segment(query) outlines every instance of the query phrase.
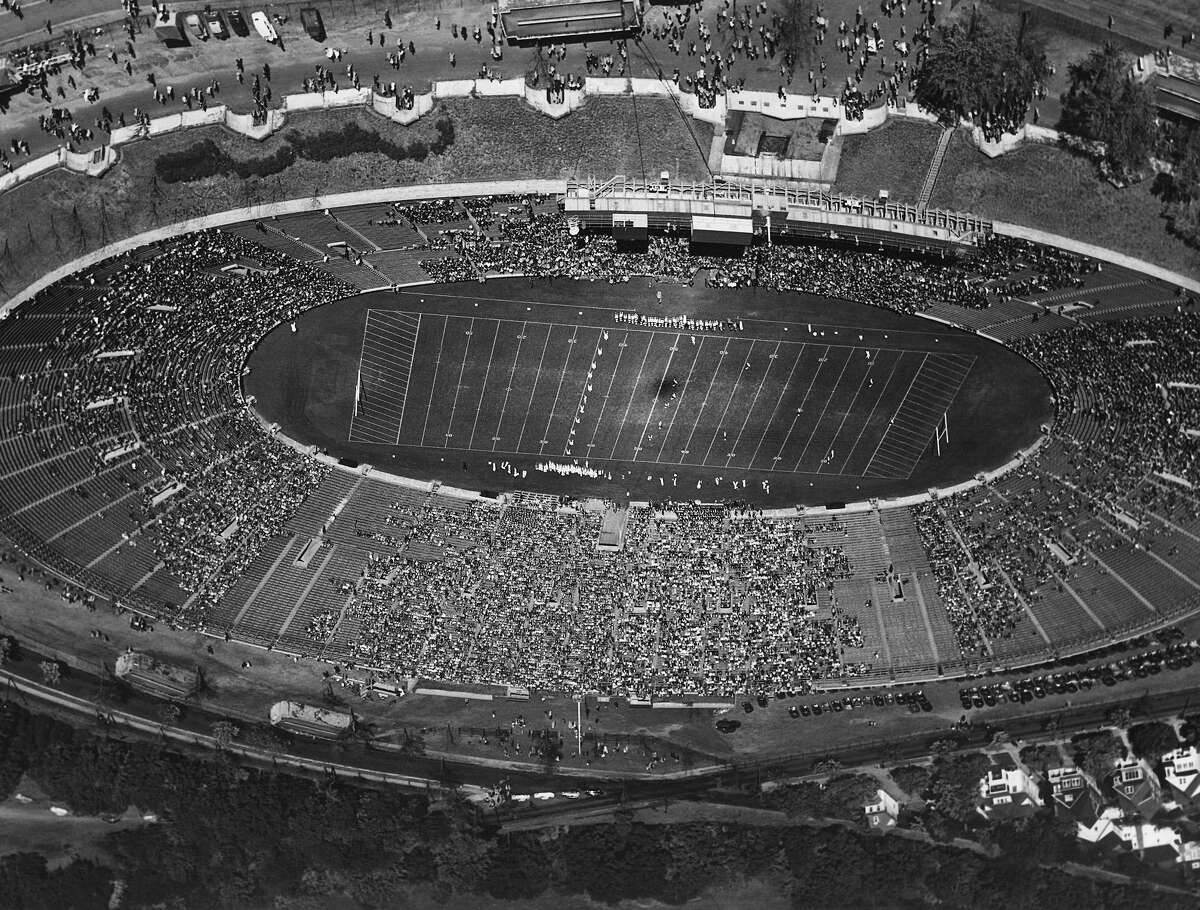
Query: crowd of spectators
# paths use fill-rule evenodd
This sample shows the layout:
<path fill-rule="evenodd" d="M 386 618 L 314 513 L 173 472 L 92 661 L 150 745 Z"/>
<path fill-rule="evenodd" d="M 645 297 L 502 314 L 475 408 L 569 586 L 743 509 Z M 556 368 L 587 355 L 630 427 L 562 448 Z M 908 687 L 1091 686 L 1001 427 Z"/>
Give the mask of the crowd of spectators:
<path fill-rule="evenodd" d="M 130 488 L 139 490 L 138 512 L 163 564 L 192 597 L 180 623 L 202 625 L 206 611 L 241 574 L 264 542 L 279 532 L 290 512 L 314 490 L 328 469 L 270 438 L 241 402 L 239 379 L 249 349 L 273 326 L 351 289 L 310 267 L 226 233 L 204 232 L 176 239 L 152 259 L 127 256 L 117 264 L 86 320 L 65 320 L 54 345 L 59 353 L 71 351 L 84 366 L 52 396 L 33 396 L 25 420 L 31 432 L 42 421 L 61 421 L 63 437 L 94 446 L 99 471 L 105 451 L 136 444 Z M 126 408 L 88 408 L 91 401 L 109 397 L 126 401 Z M 239 276 L 221 272 L 219 267 L 237 261 L 256 263 Z M 130 358 L 94 359 L 96 352 L 134 351 Z M 184 490 L 154 505 L 155 495 L 177 484 Z"/>
<path fill-rule="evenodd" d="M 355 527 L 371 555 L 363 579 L 342 583 L 358 633 L 352 644 L 356 662 L 407 676 L 568 690 L 586 688 L 656 698 L 802 689 L 818 678 L 859 676 L 874 669 L 845 655 L 863 648 L 862 612 L 833 598 L 834 584 L 855 572 L 843 548 L 814 542 L 829 528 L 799 519 L 770 519 L 737 505 L 665 504 L 631 508 L 620 551 L 597 550 L 601 511 L 563 500 L 531 501 L 515 495 L 505 504 L 416 497 L 396 500 L 374 526 Z M 76 364 L 54 388 L 30 393 L 16 428 L 46 455 L 81 442 L 93 449 L 98 473 L 112 451 L 128 448 L 121 476 L 160 561 L 190 597 L 175 622 L 202 629 L 207 615 L 328 470 L 270 437 L 245 410 L 239 381 L 247 353 L 270 328 L 351 289 L 313 267 L 223 232 L 201 232 L 168 242 L 150 256 L 130 254 L 110 264 L 84 319 L 63 320 L 47 350 L 47 370 L 64 357 Z M 1072 561 L 1132 542 L 1145 549 L 1170 547 L 1170 520 L 1196 521 L 1200 500 L 1186 491 L 1200 484 L 1198 367 L 1200 316 L 1188 314 L 1094 323 L 1013 342 L 1050 378 L 1058 411 L 1051 442 L 1005 481 L 913 508 L 913 517 L 959 645 L 967 658 L 989 658 Z M 1073 283 L 1089 268 L 1083 260 L 1007 240 L 988 243 L 974 260 L 931 263 L 851 250 L 793 246 L 757 247 L 738 260 L 694 255 L 682 237 L 652 237 L 647 253 L 621 253 L 608 237 L 571 236 L 560 216 L 540 215 L 515 197 L 467 207 L 482 230 L 450 228 L 464 220 L 462 207 L 448 202 L 413 203 L 395 212 L 415 225 L 447 225 L 430 243 L 462 254 L 423 263 L 433 276 L 448 281 L 501 271 L 621 282 L 638 273 L 689 282 L 703 269 L 715 285 L 810 290 L 910 312 L 946 295 L 976 305 L 988 302 L 956 288 L 1002 295 L 1012 270 L 1046 283 Z M 320 641 L 334 632 L 338 618 L 328 611 L 307 621 L 308 633 Z M 120 408 L 90 406 L 100 399 L 128 402 Z M 510 203 L 510 217 L 495 214 L 495 202 Z M 95 358 L 104 352 L 133 351 L 130 357 Z"/>
<path fill-rule="evenodd" d="M 771 521 L 721 505 L 666 504 L 631 508 L 621 551 L 598 552 L 600 513 L 567 506 L 553 511 L 490 503 L 452 506 L 436 498 L 421 505 L 394 503 L 386 522 L 404 530 L 394 552 L 371 561 L 348 609 L 361 626 L 357 662 L 405 676 L 566 690 L 593 688 L 643 699 L 804 689 L 812 680 L 867 672 L 869 666 L 842 663 L 842 649 L 862 638 L 854 621 L 834 620 L 827 607 L 834 580 L 850 576 L 853 569 L 841 548 L 814 545 L 804 520 Z"/>
<path fill-rule="evenodd" d="M 560 217 L 548 214 L 526 219 L 506 219 L 498 237 L 465 230 L 448 231 L 433 239 L 433 246 L 452 249 L 457 256 L 422 261 L 423 269 L 438 281 L 478 280 L 489 274 L 517 274 L 550 278 L 567 275 L 587 280 L 622 282 L 636 275 L 651 275 L 667 281 L 690 283 L 698 272 L 705 271 L 709 287 L 759 287 L 782 291 L 798 291 L 882 306 L 908 313 L 921 312 L 939 301 L 977 309 L 1013 294 L 1075 286 L 1096 266 L 1084 257 L 1008 238 L 991 237 L 981 242 L 978 254 L 960 259 L 901 258 L 885 252 L 788 243 L 752 247 L 738 258 L 693 253 L 686 237 L 670 232 L 650 236 L 646 252 L 623 251 L 609 236 L 593 234 L 571 235 Z"/>
<path fill-rule="evenodd" d="M 1052 442 L 996 484 L 914 508 L 913 514 L 938 583 L 938 589 L 964 652 L 985 656 L 1018 628 L 1026 603 L 1034 608 L 1050 591 L 1062 592 L 1081 564 L 1118 548 L 1160 553 L 1171 563 L 1180 559 L 1180 524 L 1193 526 L 1200 517 L 1200 500 L 1190 493 L 1200 482 L 1200 447 L 1191 431 L 1200 426 L 1200 392 L 1195 389 L 1200 374 L 1194 353 L 1200 349 L 1200 317 L 1183 313 L 1135 320 L 1104 322 L 1021 339 L 1013 347 L 1038 364 L 1051 381 L 1057 406 Z"/>

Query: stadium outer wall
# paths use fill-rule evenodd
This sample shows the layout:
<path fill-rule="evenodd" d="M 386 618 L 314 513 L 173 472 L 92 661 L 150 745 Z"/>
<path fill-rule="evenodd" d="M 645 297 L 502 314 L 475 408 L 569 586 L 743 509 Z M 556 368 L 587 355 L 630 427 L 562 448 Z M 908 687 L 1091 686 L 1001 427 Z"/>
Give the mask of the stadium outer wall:
<path fill-rule="evenodd" d="M 0 319 L 54 283 L 114 257 L 184 234 L 277 216 L 360 205 L 485 195 L 564 194 L 567 182 L 555 179 L 523 179 L 519 180 L 412 185 L 303 198 L 232 209 L 167 225 L 122 239 L 77 258 L 43 276 L 0 305 Z M 1005 223 L 993 223 L 997 234 L 1055 247 L 1146 274 L 1200 294 L 1200 281 L 1118 252 L 1024 226 Z M 1046 437 L 1042 437 L 1007 463 L 959 484 L 905 497 L 848 503 L 837 514 L 908 507 L 969 490 L 992 481 L 1017 467 L 1040 448 Z M 436 485 L 439 493 L 466 499 L 479 499 L 479 493 L 372 470 L 371 477 L 424 490 Z M 1113 644 L 1109 642 L 1094 642 L 1069 652 L 1028 655 L 1018 666 L 1031 668 Z M 363 469 L 350 469 L 277 431 L 272 435 L 284 444 L 335 469 L 352 473 L 363 473 Z M 906 676 L 904 682 L 921 682 L 975 674 L 974 668 L 963 665 L 948 673 Z M 800 509 L 792 508 L 769 510 L 766 514 L 779 518 L 831 514 L 822 507 Z M 829 687 L 852 688 L 892 684 L 894 680 L 869 680 L 848 684 L 828 679 Z M 1131 631 L 1121 638 L 1135 637 L 1179 620 L 1175 617 Z M 270 427 L 247 402 L 247 410 L 269 433 Z M 411 286 L 432 283 L 423 281 L 400 286 Z M 243 641 L 250 647 L 266 647 Z M 283 649 L 275 648 L 276 653 L 290 653 Z M 72 581 L 85 590 L 88 586 Z"/>

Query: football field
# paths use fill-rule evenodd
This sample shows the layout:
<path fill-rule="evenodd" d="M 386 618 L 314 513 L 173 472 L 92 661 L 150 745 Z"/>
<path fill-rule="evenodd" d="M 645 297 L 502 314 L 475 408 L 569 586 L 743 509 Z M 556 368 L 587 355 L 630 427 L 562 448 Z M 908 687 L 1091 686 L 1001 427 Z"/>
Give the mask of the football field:
<path fill-rule="evenodd" d="M 366 464 L 395 474 L 495 492 L 512 488 L 635 499 L 736 497 L 747 502 L 822 503 L 904 495 L 963 480 L 1009 459 L 1018 447 L 1029 445 L 1050 416 L 1049 389 L 1033 365 L 989 340 L 928 320 L 840 300 L 757 290 L 660 285 L 642 280 L 620 283 L 495 279 L 366 293 L 317 308 L 268 334 L 250 356 L 245 386 L 261 416 L 292 439 L 354 464 Z"/>
<path fill-rule="evenodd" d="M 750 337 L 744 332 L 712 334 L 683 330 L 590 325 L 369 309 L 364 319 L 354 415 L 348 441 L 603 464 L 618 461 L 663 470 L 683 467 L 854 476 L 908 478 L 972 368 L 975 357 L 894 346 L 870 346 Z"/>

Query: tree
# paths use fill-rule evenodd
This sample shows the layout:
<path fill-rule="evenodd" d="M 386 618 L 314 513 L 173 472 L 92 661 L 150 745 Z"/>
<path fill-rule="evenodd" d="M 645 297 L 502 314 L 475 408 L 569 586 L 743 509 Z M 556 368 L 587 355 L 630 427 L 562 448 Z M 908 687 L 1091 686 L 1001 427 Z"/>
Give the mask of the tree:
<path fill-rule="evenodd" d="M 1117 706 L 1108 710 L 1106 714 L 1106 721 L 1109 726 L 1124 728 L 1128 727 L 1131 721 L 1132 717 L 1130 710 L 1127 706 Z"/>
<path fill-rule="evenodd" d="M 1040 773 L 1044 773 L 1049 767 L 1057 767 L 1060 763 L 1060 754 L 1056 746 L 1039 744 L 1025 747 L 1020 752 L 1021 762 L 1027 767 Z"/>
<path fill-rule="evenodd" d="M 58 661 L 50 660 L 43 660 L 39 665 L 43 681 L 46 685 L 51 686 L 57 685 L 61 679 L 61 666 Z"/>
<path fill-rule="evenodd" d="M 1116 761 L 1125 757 L 1126 750 L 1121 740 L 1109 731 L 1095 731 L 1076 735 L 1071 742 L 1076 765 L 1094 778 L 1099 779 L 1104 777 Z"/>
<path fill-rule="evenodd" d="M 219 720 L 212 723 L 211 728 L 213 736 L 221 748 L 227 748 L 232 740 L 237 737 L 240 731 L 239 727 L 231 721 L 225 720 Z"/>
<path fill-rule="evenodd" d="M 941 756 L 934 759 L 932 776 L 927 791 L 937 810 L 944 815 L 960 822 L 965 822 L 975 817 L 975 811 L 980 783 L 990 767 L 990 761 L 985 755 L 973 752 L 949 756 Z"/>
<path fill-rule="evenodd" d="M 929 785 L 930 777 L 929 771 L 924 767 L 910 765 L 891 769 L 889 773 L 898 786 L 912 797 L 921 797 Z"/>
<path fill-rule="evenodd" d="M 12 654 L 12 640 L 6 636 L 0 636 L 0 666 L 5 665 Z"/>
<path fill-rule="evenodd" d="M 1174 730 L 1170 725 L 1160 722 L 1149 722 L 1131 727 L 1128 732 L 1129 742 L 1134 755 L 1140 758 L 1158 759 L 1163 754 L 1173 750 L 1180 745 Z"/>
<path fill-rule="evenodd" d="M 917 102 L 952 125 L 962 118 L 974 122 L 989 140 L 998 139 L 1005 131 L 1015 131 L 1024 121 L 1034 95 L 1044 92 L 1044 82 L 1051 72 L 1043 44 L 1028 34 L 1025 18 L 1015 32 L 1003 25 L 993 22 L 974 10 L 966 22 L 939 27 L 924 60 L 918 69 L 914 95 Z"/>
<path fill-rule="evenodd" d="M 1185 744 L 1200 746 L 1200 715 L 1193 714 L 1185 716 L 1179 730 L 1179 734 Z"/>
<path fill-rule="evenodd" d="M 1131 77 L 1131 62 L 1109 41 L 1104 46 L 1069 66 L 1070 87 L 1063 97 L 1063 111 L 1060 125 L 1064 130 L 1105 144 L 1104 162 L 1119 176 L 1133 175 L 1145 164 L 1154 145 L 1157 128 L 1154 103 L 1149 83 L 1134 81 Z"/>
<path fill-rule="evenodd" d="M 1171 231 L 1193 246 L 1200 246 L 1200 128 L 1193 130 L 1182 150 L 1180 158 L 1175 164 L 1167 190 L 1165 211 Z"/>

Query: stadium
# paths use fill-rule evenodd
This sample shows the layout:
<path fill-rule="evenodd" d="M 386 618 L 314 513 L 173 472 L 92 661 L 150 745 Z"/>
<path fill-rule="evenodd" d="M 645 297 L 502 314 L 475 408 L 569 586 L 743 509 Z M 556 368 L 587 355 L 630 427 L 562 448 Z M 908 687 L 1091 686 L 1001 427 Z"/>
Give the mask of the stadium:
<path fill-rule="evenodd" d="M 957 216 L 893 207 L 894 243 L 881 242 L 874 223 L 814 237 L 814 223 L 855 201 L 826 197 L 761 217 L 750 210 L 716 243 L 687 205 L 695 186 L 622 194 L 623 209 L 682 203 L 631 246 L 570 214 L 572 199 L 603 196 L 597 182 L 501 193 L 496 187 L 406 188 L 394 202 L 299 201 L 211 229 L 172 229 L 151 243 L 128 242 L 7 307 L 0 334 L 3 353 L 3 532 L 26 553 L 111 605 L 178 628 L 368 670 L 382 678 L 464 686 L 581 691 L 674 702 L 928 679 L 1052 662 L 1179 622 L 1200 608 L 1200 547 L 1194 437 L 1197 325 L 1190 296 L 1163 279 L 975 224 L 950 253 L 921 230 Z"/>
<path fill-rule="evenodd" d="M 0 0 L 0 891 L 14 907 L 365 909 L 376 907 L 636 908 L 1194 908 L 1200 888 L 1200 81 L 1195 0 L 525 0 L 168 5 L 158 0 Z"/>

